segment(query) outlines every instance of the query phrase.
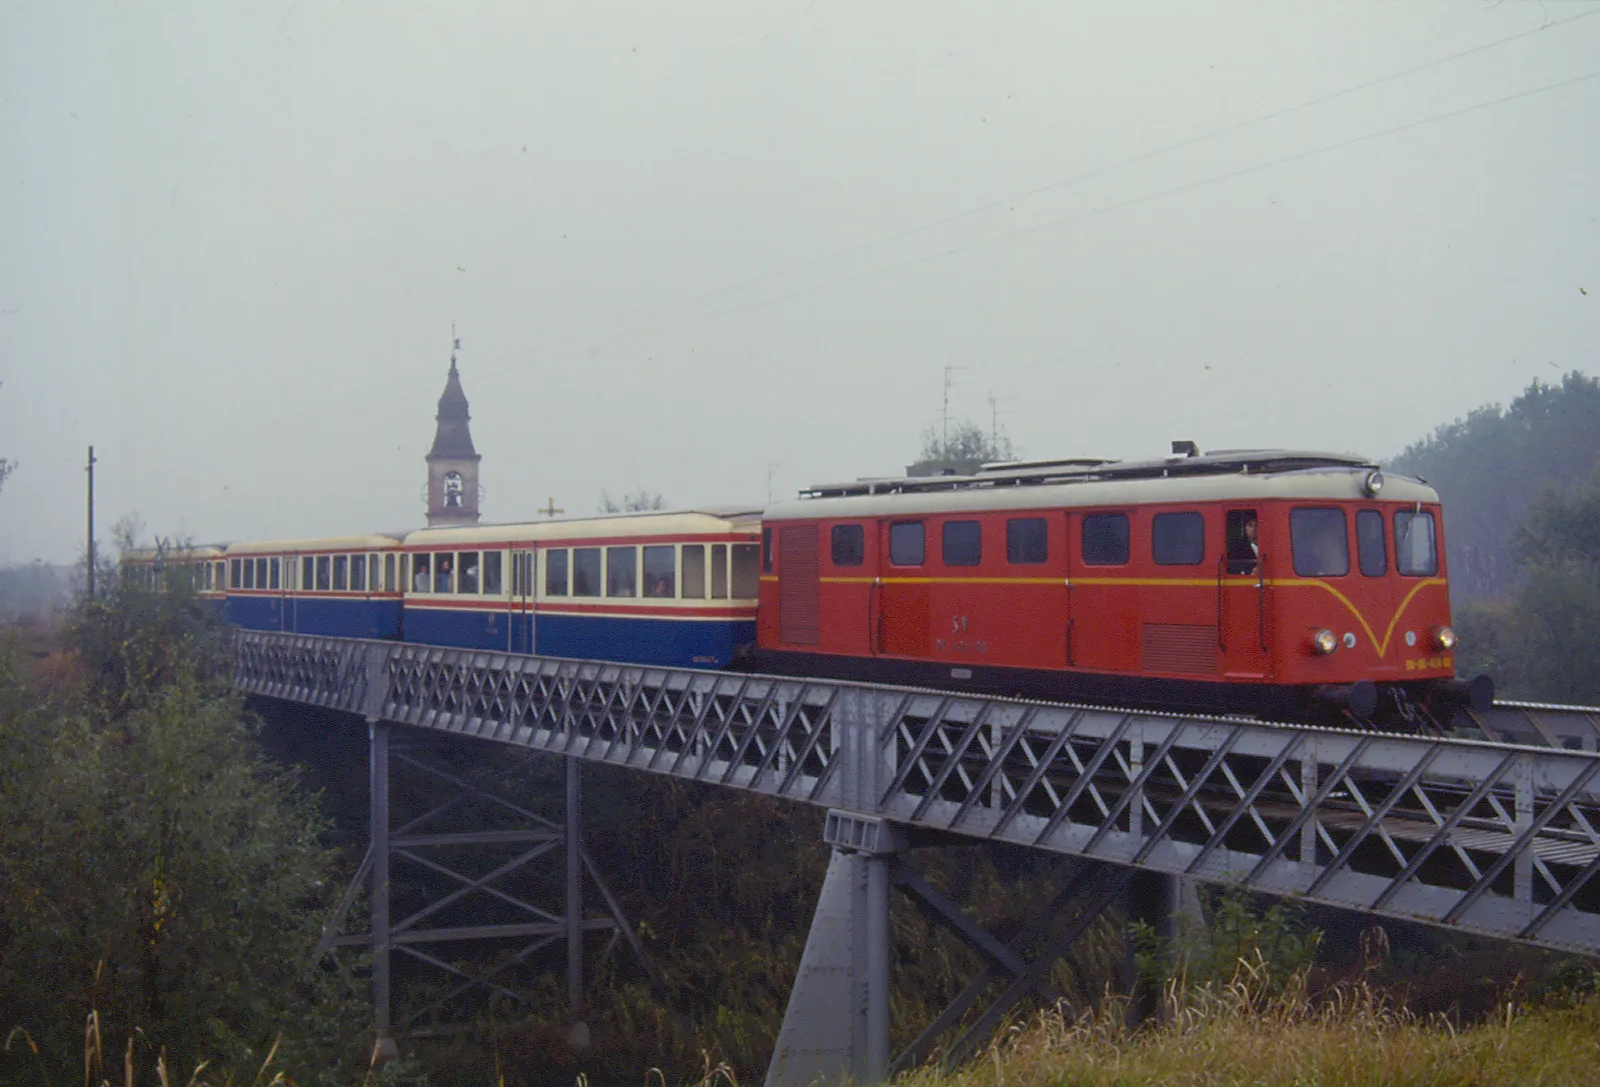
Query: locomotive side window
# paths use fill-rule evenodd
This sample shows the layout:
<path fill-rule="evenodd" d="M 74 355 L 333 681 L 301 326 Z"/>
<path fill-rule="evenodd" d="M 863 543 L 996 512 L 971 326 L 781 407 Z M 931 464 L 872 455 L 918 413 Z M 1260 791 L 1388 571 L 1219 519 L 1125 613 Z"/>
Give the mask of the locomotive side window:
<path fill-rule="evenodd" d="M 611 547 L 606 549 L 607 588 L 606 595 L 610 597 L 633 597 L 637 595 L 637 549 L 633 547 Z"/>
<path fill-rule="evenodd" d="M 550 596 L 568 596 L 568 550 L 561 549 L 545 551 L 545 595 Z M 598 551 L 594 549 L 580 549 L 577 554 L 581 556 L 587 554 L 593 557 L 579 559 L 576 565 L 582 570 L 575 572 L 572 595 L 598 595 L 597 590 L 590 587 L 598 585 Z"/>
<path fill-rule="evenodd" d="M 731 596 L 736 599 L 755 599 L 759 594 L 759 574 L 760 546 L 753 544 L 733 544 L 731 550 Z"/>
<path fill-rule="evenodd" d="M 502 595 L 502 581 L 503 553 L 499 551 L 484 552 L 483 561 L 482 590 L 485 595 Z"/>
<path fill-rule="evenodd" d="M 1048 558 L 1048 539 L 1047 524 L 1045 518 L 1014 518 L 1007 521 L 1007 562 L 1013 564 L 1037 564 L 1046 562 Z"/>
<path fill-rule="evenodd" d="M 684 544 L 681 549 L 681 594 L 684 599 L 704 599 L 706 594 L 705 544 Z"/>
<path fill-rule="evenodd" d="M 338 555 L 333 557 L 332 574 L 332 588 L 336 591 L 346 590 L 348 585 L 348 555 Z"/>
<path fill-rule="evenodd" d="M 1197 512 L 1170 512 L 1157 514 L 1152 518 L 1151 537 L 1152 555 L 1154 562 L 1160 565 L 1196 565 L 1204 561 L 1204 516 Z"/>
<path fill-rule="evenodd" d="M 1438 574 L 1438 564 L 1434 518 L 1431 512 L 1400 511 L 1394 515 L 1394 527 L 1397 571 L 1407 576 L 1432 576 Z"/>
<path fill-rule="evenodd" d="M 655 545 L 642 548 L 644 595 L 657 598 L 672 598 L 676 597 L 675 574 L 675 548 L 670 545 Z"/>
<path fill-rule="evenodd" d="M 1378 577 L 1387 574 L 1387 560 L 1383 519 L 1382 514 L 1378 510 L 1366 509 L 1358 512 L 1356 519 L 1356 530 L 1359 568 L 1362 574 L 1369 577 Z"/>
<path fill-rule="evenodd" d="M 1258 573 L 1259 549 L 1257 533 L 1257 516 L 1255 510 L 1228 510 L 1225 521 L 1225 543 L 1228 574 L 1237 576 L 1252 575 Z"/>
<path fill-rule="evenodd" d="M 763 527 L 761 538 L 761 568 L 763 572 L 771 573 L 773 569 L 773 535 L 770 527 Z"/>
<path fill-rule="evenodd" d="M 833 526 L 830 533 L 831 551 L 831 560 L 834 566 L 861 566 L 864 561 L 864 528 L 858 524 L 843 524 Z"/>
<path fill-rule="evenodd" d="M 1295 573 L 1303 577 L 1346 576 L 1349 572 L 1348 542 L 1345 515 L 1342 509 L 1303 507 L 1292 510 L 1290 516 L 1291 540 Z"/>
<path fill-rule="evenodd" d="M 925 560 L 925 533 L 923 521 L 892 523 L 890 527 L 890 564 L 897 566 L 921 566 Z"/>
<path fill-rule="evenodd" d="M 1082 561 L 1086 565 L 1123 565 L 1128 562 L 1130 534 L 1127 515 L 1122 513 L 1084 515 L 1081 524 Z"/>
<path fill-rule="evenodd" d="M 727 546 L 723 544 L 714 544 L 711 549 L 711 599 L 724 599 L 728 598 L 727 555 Z"/>
<path fill-rule="evenodd" d="M 978 521 L 949 521 L 942 526 L 942 561 L 949 566 L 975 566 L 981 562 L 981 527 Z"/>

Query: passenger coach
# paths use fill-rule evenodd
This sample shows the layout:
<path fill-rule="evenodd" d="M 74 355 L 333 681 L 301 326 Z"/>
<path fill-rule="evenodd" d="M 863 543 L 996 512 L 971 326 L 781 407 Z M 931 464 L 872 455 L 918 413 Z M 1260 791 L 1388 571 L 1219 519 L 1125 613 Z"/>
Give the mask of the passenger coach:
<path fill-rule="evenodd" d="M 399 560 L 401 543 L 398 536 L 377 534 L 323 539 L 233 543 L 227 549 L 227 618 L 245 629 L 346 637 L 400 639 L 402 626 Z"/>
<path fill-rule="evenodd" d="M 765 513 L 758 668 L 1181 710 L 1215 710 L 1287 715 L 1313 710 L 1402 719 L 1493 698 L 1490 681 L 1456 682 L 1438 497 L 1420 480 L 1383 477 L 1375 465 L 1352 457 L 1285 451 L 1245 451 L 1136 463 L 1075 461 L 987 466 L 974 476 L 875 481 L 818 487 Z"/>
<path fill-rule="evenodd" d="M 124 553 L 120 561 L 121 575 L 127 582 L 149 591 L 160 591 L 169 586 L 174 578 L 180 579 L 198 598 L 221 612 L 226 604 L 225 545 L 200 545 L 186 548 L 150 548 L 132 549 Z"/>
<path fill-rule="evenodd" d="M 754 643 L 759 582 L 759 512 L 754 510 L 708 510 L 635 514 L 511 525 L 422 529 L 405 536 L 405 639 L 409 642 L 575 658 L 686 667 L 723 668 Z"/>

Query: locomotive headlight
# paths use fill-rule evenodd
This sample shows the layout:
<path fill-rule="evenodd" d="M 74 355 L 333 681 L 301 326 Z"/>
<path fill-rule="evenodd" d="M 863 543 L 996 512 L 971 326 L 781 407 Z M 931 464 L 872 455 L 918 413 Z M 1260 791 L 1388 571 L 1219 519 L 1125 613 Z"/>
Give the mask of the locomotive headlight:
<path fill-rule="evenodd" d="M 1441 650 L 1449 651 L 1455 647 L 1458 641 L 1456 633 L 1449 626 L 1440 626 L 1433 631 L 1433 642 Z"/>
<path fill-rule="evenodd" d="M 1364 492 L 1370 497 L 1376 498 L 1384 487 L 1384 479 L 1380 471 L 1374 470 L 1367 474 L 1363 483 Z"/>
<path fill-rule="evenodd" d="M 1338 647 L 1339 641 L 1334 632 L 1328 629 L 1321 629 L 1314 633 L 1311 640 L 1312 647 L 1317 654 L 1326 655 L 1332 654 Z"/>

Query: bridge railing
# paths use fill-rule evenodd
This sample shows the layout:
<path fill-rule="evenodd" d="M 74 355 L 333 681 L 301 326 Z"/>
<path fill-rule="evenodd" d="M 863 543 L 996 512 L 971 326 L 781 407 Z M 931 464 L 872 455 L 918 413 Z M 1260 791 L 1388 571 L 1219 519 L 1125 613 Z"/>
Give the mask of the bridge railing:
<path fill-rule="evenodd" d="M 1568 950 L 1600 953 L 1600 758 L 1593 750 L 1286 726 L 1247 720 L 1154 714 L 812 680 L 644 667 L 307 636 L 240 633 L 235 652 L 237 686 L 254 693 L 592 761 L 748 790 L 919 828 L 1021 845 Z"/>

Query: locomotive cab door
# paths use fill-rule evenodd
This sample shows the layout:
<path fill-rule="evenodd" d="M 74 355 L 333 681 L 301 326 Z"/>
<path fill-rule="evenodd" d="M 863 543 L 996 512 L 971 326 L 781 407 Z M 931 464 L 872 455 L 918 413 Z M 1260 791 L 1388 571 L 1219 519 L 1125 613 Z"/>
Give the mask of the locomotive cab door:
<path fill-rule="evenodd" d="M 1224 547 L 1216 568 L 1218 645 L 1224 676 L 1239 679 L 1268 678 L 1269 662 L 1266 607 L 1268 549 L 1261 536 L 1264 525 L 1256 509 L 1227 509 L 1224 521 Z"/>

